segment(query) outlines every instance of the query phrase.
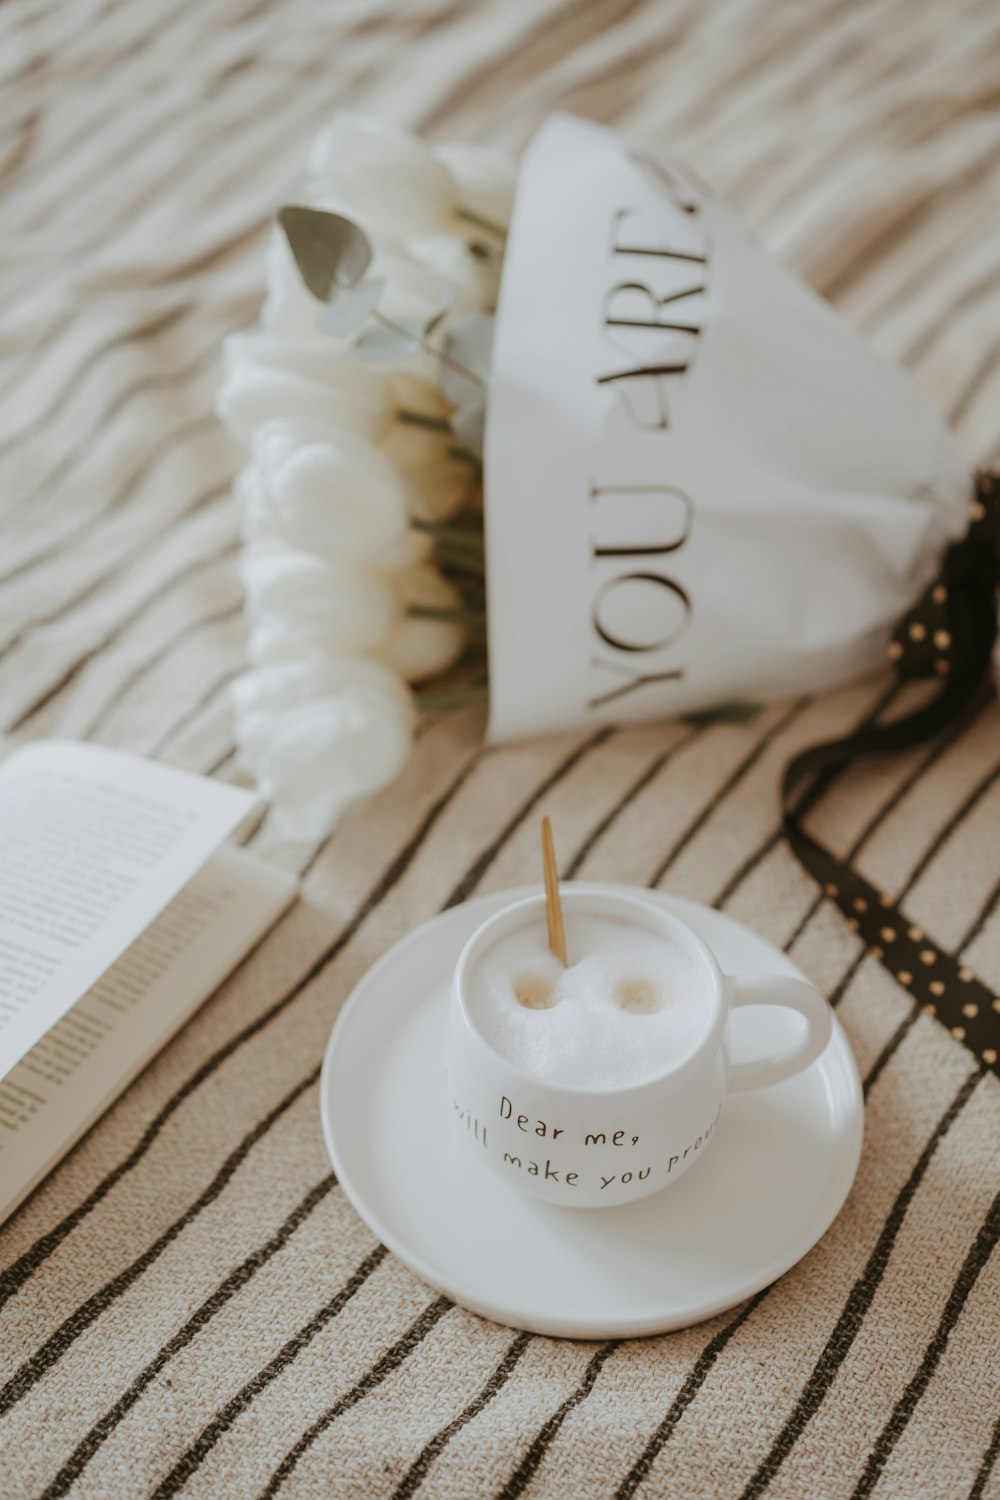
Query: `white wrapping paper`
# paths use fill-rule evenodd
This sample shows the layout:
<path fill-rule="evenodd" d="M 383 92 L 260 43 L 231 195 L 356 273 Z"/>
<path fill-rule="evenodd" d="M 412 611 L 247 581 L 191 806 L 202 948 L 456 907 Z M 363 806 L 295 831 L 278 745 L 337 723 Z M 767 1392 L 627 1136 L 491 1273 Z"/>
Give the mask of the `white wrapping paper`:
<path fill-rule="evenodd" d="M 903 374 L 871 353 L 823 301 L 753 245 L 720 204 L 679 169 L 607 129 L 557 116 L 542 129 L 524 157 L 506 252 L 490 382 L 485 455 L 491 738 L 499 739 L 575 726 L 663 717 L 738 701 L 753 702 L 828 687 L 871 670 L 881 661 L 891 626 L 932 578 L 945 545 L 964 531 L 970 484 L 967 469 L 942 424 Z"/>

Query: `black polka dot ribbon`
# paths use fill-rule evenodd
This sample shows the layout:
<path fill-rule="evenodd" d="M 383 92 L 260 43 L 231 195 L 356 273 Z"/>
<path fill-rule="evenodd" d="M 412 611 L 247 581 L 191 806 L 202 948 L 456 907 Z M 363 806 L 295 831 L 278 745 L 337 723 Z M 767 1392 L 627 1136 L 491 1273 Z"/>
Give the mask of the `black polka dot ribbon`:
<path fill-rule="evenodd" d="M 785 835 L 798 858 L 834 901 L 871 952 L 908 991 L 987 1067 L 1000 1072 L 1000 997 L 955 956 L 938 947 L 920 928 L 909 922 L 893 902 L 804 831 L 801 820 L 819 790 L 845 766 L 861 755 L 889 755 L 927 740 L 975 715 L 991 691 L 991 657 L 997 633 L 998 589 L 1000 585 L 1000 477 L 983 474 L 976 479 L 967 535 L 948 549 L 939 576 L 900 622 L 887 651 L 901 680 L 933 679 L 939 684 L 929 700 L 908 716 L 883 723 L 877 713 L 844 738 L 814 746 L 794 758 L 785 770 L 782 787 Z"/>

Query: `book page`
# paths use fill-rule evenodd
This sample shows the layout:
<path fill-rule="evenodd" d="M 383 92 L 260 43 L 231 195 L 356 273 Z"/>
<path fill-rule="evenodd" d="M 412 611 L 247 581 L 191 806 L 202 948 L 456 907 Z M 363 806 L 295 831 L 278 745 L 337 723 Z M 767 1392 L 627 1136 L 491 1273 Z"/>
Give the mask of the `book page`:
<path fill-rule="evenodd" d="M 248 812 L 255 794 L 109 749 L 81 743 L 47 741 L 17 750 L 0 769 L 0 1078 L 10 1071 L 77 1001 L 175 895 Z"/>
<path fill-rule="evenodd" d="M 0 1082 L 0 1220 L 7 1216 L 190 1015 L 214 990 L 288 905 L 295 891 L 295 880 L 228 846 L 218 851 L 96 984 Z"/>

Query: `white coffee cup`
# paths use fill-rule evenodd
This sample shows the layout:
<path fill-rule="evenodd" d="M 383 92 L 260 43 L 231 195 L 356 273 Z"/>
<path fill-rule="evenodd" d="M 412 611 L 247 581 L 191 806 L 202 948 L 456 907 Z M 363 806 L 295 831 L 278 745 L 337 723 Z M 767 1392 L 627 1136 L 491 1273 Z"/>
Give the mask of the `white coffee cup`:
<path fill-rule="evenodd" d="M 743 978 L 722 973 L 711 950 L 686 923 L 646 897 L 592 884 L 563 885 L 562 898 L 567 924 L 595 916 L 636 925 L 683 953 L 692 988 L 690 999 L 704 1020 L 692 1049 L 648 1079 L 622 1087 L 575 1087 L 539 1078 L 505 1056 L 486 1039 L 470 1005 L 469 983 L 483 954 L 520 927 L 544 921 L 544 895 L 522 898 L 484 922 L 466 943 L 456 966 L 450 1002 L 446 1062 L 450 1111 L 456 1134 L 478 1160 L 512 1186 L 555 1204 L 583 1207 L 613 1206 L 637 1199 L 674 1183 L 702 1159 L 717 1129 L 727 1093 L 774 1084 L 804 1069 L 820 1055 L 831 1035 L 831 1012 L 821 994 L 807 982 L 787 975 Z M 735 1006 L 775 1005 L 796 1011 L 806 1023 L 800 1038 L 787 1050 L 765 1058 L 735 1063 L 729 1058 L 729 1017 Z"/>

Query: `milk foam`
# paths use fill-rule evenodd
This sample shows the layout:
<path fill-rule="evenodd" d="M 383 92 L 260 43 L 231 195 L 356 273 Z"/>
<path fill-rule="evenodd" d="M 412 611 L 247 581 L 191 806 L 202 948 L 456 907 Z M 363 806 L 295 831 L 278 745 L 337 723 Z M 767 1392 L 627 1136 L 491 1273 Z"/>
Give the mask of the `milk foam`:
<path fill-rule="evenodd" d="M 467 976 L 468 1006 L 475 1025 L 496 1051 L 531 1077 L 554 1084 L 582 1088 L 622 1088 L 641 1083 L 672 1069 L 691 1054 L 712 1023 L 711 986 L 694 959 L 677 944 L 632 921 L 604 916 L 567 914 L 566 928 L 570 967 L 565 969 L 548 949 L 544 920 L 532 921 L 500 938 L 477 958 Z M 519 1003 L 516 990 L 521 989 L 527 1003 Z"/>

